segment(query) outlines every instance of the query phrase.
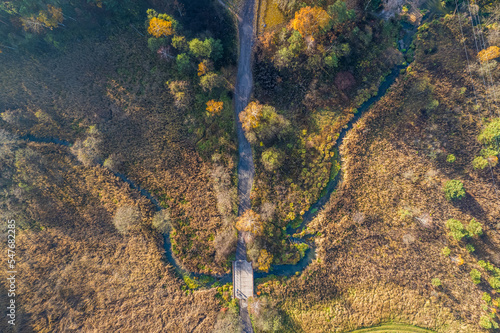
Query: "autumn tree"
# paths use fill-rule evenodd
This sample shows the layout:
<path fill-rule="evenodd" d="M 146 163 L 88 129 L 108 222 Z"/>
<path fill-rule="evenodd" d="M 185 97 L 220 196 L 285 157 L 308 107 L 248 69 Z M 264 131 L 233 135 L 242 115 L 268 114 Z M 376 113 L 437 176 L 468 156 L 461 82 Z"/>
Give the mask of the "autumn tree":
<path fill-rule="evenodd" d="M 206 109 L 209 115 L 211 116 L 215 115 L 220 114 L 223 108 L 223 103 L 224 102 L 220 101 L 211 100 L 206 103 L 207 106 Z"/>
<path fill-rule="evenodd" d="M 295 14 L 295 18 L 291 22 L 293 29 L 297 30 L 303 37 L 311 36 L 317 33 L 322 29 L 326 28 L 330 21 L 330 16 L 323 8 L 319 7 L 312 7 L 308 6 L 302 8 L 297 12 Z"/>
<path fill-rule="evenodd" d="M 482 63 L 500 57 L 500 48 L 497 46 L 491 46 L 488 48 L 483 50 L 478 53 L 478 58 Z"/>
<path fill-rule="evenodd" d="M 262 236 L 264 232 L 264 225 L 262 220 L 259 214 L 255 213 L 252 209 L 248 210 L 239 217 L 236 224 L 236 228 L 240 231 L 244 231 L 249 232 L 256 236 Z"/>
<path fill-rule="evenodd" d="M 140 214 L 138 208 L 134 206 L 123 206 L 118 208 L 113 218 L 113 222 L 118 232 L 122 234 L 126 234 L 139 224 L 140 220 Z"/>
<path fill-rule="evenodd" d="M 168 83 L 168 85 L 170 92 L 174 98 L 174 105 L 179 109 L 186 109 L 190 104 L 192 100 L 192 95 L 188 81 L 173 81 Z"/>
<path fill-rule="evenodd" d="M 267 171 L 273 171 L 277 169 L 282 165 L 284 157 L 283 153 L 277 149 L 273 147 L 268 149 L 263 152 L 261 157 L 261 161 L 264 167 Z"/>
<path fill-rule="evenodd" d="M 47 28 L 51 30 L 61 24 L 64 18 L 63 19 L 62 9 L 49 4 L 47 6 L 47 10 L 40 10 L 37 16 L 33 15 L 26 17 L 21 17 L 21 22 L 23 26 L 24 30 L 29 31 L 35 33 L 41 33 Z"/>
<path fill-rule="evenodd" d="M 267 105 L 262 105 L 257 102 L 252 102 L 240 113 L 239 118 L 242 124 L 243 129 L 247 138 L 251 143 L 255 143 L 259 141 L 268 141 L 282 134 L 289 126 L 290 122 L 281 115 L 277 113 L 274 107 Z"/>
<path fill-rule="evenodd" d="M 221 86 L 222 81 L 218 74 L 212 72 L 205 75 L 203 75 L 200 79 L 200 85 L 205 92 L 212 92 L 212 90 L 216 88 Z"/>
<path fill-rule="evenodd" d="M 149 22 L 148 27 L 148 33 L 152 35 L 157 38 L 173 35 L 178 27 L 178 22 L 167 14 L 158 13 L 154 10 L 148 9 L 147 13 Z"/>
<path fill-rule="evenodd" d="M 152 226 L 161 233 L 165 235 L 166 235 L 170 232 L 171 226 L 171 220 L 169 212 L 165 209 L 164 209 L 155 213 L 152 220 Z"/>
<path fill-rule="evenodd" d="M 261 248 L 257 262 L 257 266 L 258 270 L 266 272 L 269 272 L 269 270 L 273 260 L 273 255 L 271 254 L 266 250 Z"/>

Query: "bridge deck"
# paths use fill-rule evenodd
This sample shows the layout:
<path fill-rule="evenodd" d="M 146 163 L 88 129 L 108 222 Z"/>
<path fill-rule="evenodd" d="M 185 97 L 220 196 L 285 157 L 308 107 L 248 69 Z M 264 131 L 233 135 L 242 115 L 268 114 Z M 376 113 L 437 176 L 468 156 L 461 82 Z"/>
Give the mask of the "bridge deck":
<path fill-rule="evenodd" d="M 253 297 L 254 292 L 253 287 L 253 271 L 252 267 L 250 263 L 244 260 L 237 260 L 233 262 L 233 296 L 234 298 L 246 300 L 249 297 Z"/>

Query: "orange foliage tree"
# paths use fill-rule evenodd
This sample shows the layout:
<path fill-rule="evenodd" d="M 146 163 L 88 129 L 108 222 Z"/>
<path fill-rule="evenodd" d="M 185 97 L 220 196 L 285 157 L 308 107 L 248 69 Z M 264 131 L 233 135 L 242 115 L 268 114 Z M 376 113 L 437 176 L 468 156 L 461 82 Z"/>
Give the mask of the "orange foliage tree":
<path fill-rule="evenodd" d="M 324 29 L 329 23 L 331 18 L 328 14 L 323 8 L 319 7 L 313 7 L 307 6 L 295 13 L 295 17 L 291 22 L 293 29 L 297 30 L 303 37 L 310 36 L 320 31 L 320 29 Z"/>
<path fill-rule="evenodd" d="M 500 57 L 500 48 L 496 46 L 491 46 L 487 49 L 485 49 L 481 51 L 478 53 L 478 57 L 481 62 L 484 62 Z"/>
<path fill-rule="evenodd" d="M 248 210 L 239 217 L 236 224 L 236 228 L 240 231 L 246 231 L 251 233 L 257 236 L 262 236 L 264 231 L 264 226 L 260 215 L 256 213 L 252 210 Z"/>
<path fill-rule="evenodd" d="M 158 38 L 164 36 L 168 36 L 174 34 L 174 32 L 173 25 L 171 21 L 164 20 L 156 17 L 152 17 L 150 20 L 148 28 L 148 33 Z"/>
<path fill-rule="evenodd" d="M 209 114 L 209 115 L 213 115 L 218 114 L 222 111 L 223 107 L 223 103 L 224 102 L 220 101 L 211 100 L 206 103 L 207 105 L 206 111 L 207 110 Z"/>

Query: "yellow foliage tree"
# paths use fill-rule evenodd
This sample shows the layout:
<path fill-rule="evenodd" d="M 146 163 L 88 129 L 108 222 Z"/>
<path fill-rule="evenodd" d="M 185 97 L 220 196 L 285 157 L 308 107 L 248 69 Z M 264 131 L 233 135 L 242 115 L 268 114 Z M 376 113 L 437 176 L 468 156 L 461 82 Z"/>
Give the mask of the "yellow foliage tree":
<path fill-rule="evenodd" d="M 485 49 L 481 51 L 478 53 L 478 57 L 481 62 L 484 62 L 500 57 L 500 48 L 496 46 L 491 46 L 487 49 Z"/>
<path fill-rule="evenodd" d="M 321 7 L 313 7 L 307 6 L 295 13 L 295 17 L 291 22 L 293 29 L 297 30 L 303 37 L 310 36 L 318 32 L 326 27 L 331 19 L 327 12 Z"/>
<path fill-rule="evenodd" d="M 173 26 L 171 21 L 164 20 L 156 17 L 152 17 L 150 20 L 148 28 L 148 33 L 152 35 L 157 38 L 164 36 L 168 36 L 174 34 L 174 31 Z"/>
<path fill-rule="evenodd" d="M 270 268 L 271 264 L 273 260 L 273 255 L 268 252 L 267 250 L 264 249 L 260 250 L 259 256 L 257 262 L 258 270 L 268 272 Z"/>
<path fill-rule="evenodd" d="M 264 230 L 264 226 L 261 219 L 260 215 L 256 213 L 252 210 L 248 210 L 239 217 L 236 223 L 236 228 L 240 231 L 245 231 L 250 232 L 255 235 L 259 236 L 263 235 Z"/>
<path fill-rule="evenodd" d="M 222 111 L 223 107 L 223 103 L 224 102 L 220 101 L 211 100 L 206 103 L 207 105 L 206 111 L 207 110 L 209 114 L 210 115 L 214 115 L 218 114 Z"/>
<path fill-rule="evenodd" d="M 208 73 L 209 69 L 205 62 L 200 62 L 198 66 L 198 76 L 202 76 Z"/>
<path fill-rule="evenodd" d="M 239 118 L 242 125 L 243 129 L 247 132 L 258 127 L 260 123 L 261 118 L 263 114 L 263 105 L 257 102 L 252 102 L 240 113 Z"/>

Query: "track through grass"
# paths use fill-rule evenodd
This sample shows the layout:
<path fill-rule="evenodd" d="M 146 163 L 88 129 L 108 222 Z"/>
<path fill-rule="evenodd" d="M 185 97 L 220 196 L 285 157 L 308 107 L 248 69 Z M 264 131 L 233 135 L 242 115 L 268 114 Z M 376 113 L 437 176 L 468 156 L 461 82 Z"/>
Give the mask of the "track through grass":
<path fill-rule="evenodd" d="M 348 332 L 351 333 L 370 333 L 374 332 L 381 333 L 398 333 L 402 332 L 417 333 L 433 333 L 434 331 L 409 325 L 403 324 L 384 324 L 386 325 L 376 326 Z"/>

